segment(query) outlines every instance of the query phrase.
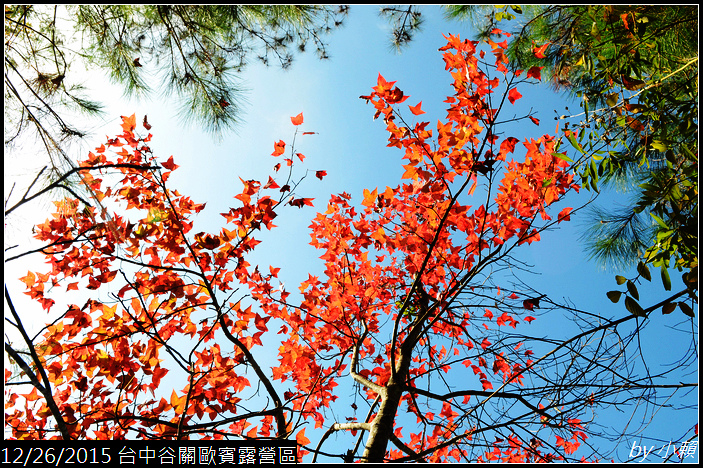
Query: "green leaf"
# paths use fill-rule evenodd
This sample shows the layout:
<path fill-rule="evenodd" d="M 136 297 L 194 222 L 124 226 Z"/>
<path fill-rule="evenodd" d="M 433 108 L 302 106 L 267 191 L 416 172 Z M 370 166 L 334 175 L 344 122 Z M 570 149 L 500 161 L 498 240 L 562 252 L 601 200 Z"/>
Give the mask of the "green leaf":
<path fill-rule="evenodd" d="M 628 281 L 625 277 L 618 275 L 616 275 L 615 278 L 618 285 L 621 285 Z"/>
<path fill-rule="evenodd" d="M 669 228 L 663 220 L 659 217 L 653 213 L 650 213 L 650 214 L 655 221 L 663 228 L 668 230 Z"/>
<path fill-rule="evenodd" d="M 592 159 L 591 158 L 590 165 L 590 171 L 595 182 L 599 181 L 598 180 L 598 170 L 595 161 Z"/>
<path fill-rule="evenodd" d="M 675 302 L 671 302 L 673 303 L 668 303 L 663 306 L 662 307 L 662 314 L 666 315 L 671 313 L 676 309 L 677 303 Z"/>
<path fill-rule="evenodd" d="M 515 13 L 522 14 L 522 10 L 520 6 L 518 5 L 511 5 L 510 7 Z"/>
<path fill-rule="evenodd" d="M 632 281 L 627 281 L 627 289 L 630 294 L 634 299 L 639 300 L 639 295 L 636 287 Z"/>
<path fill-rule="evenodd" d="M 567 162 L 573 163 L 573 160 L 568 157 L 565 153 L 552 153 L 552 156 L 563 160 Z"/>
<path fill-rule="evenodd" d="M 567 138 L 572 146 L 576 149 L 582 154 L 585 154 L 584 150 L 573 135 L 574 134 L 568 134 Z"/>
<path fill-rule="evenodd" d="M 622 292 L 618 291 L 610 291 L 606 293 L 607 297 L 612 301 L 610 302 L 616 303 L 618 302 L 621 296 Z"/>
<path fill-rule="evenodd" d="M 589 183 L 591 187 L 594 191 L 599 193 L 599 191 L 597 187 L 597 182 L 594 177 L 589 180 Z"/>
<path fill-rule="evenodd" d="M 606 103 L 609 107 L 613 107 L 617 104 L 619 96 L 620 95 L 616 92 L 614 93 L 608 94 L 606 97 Z"/>
<path fill-rule="evenodd" d="M 656 236 L 658 242 L 662 242 L 667 238 L 672 236 L 674 232 L 673 230 L 667 230 L 665 231 L 659 231 Z"/>
<path fill-rule="evenodd" d="M 595 37 L 597 37 L 599 32 L 598 27 L 596 22 L 595 21 L 592 23 L 591 34 Z"/>
<path fill-rule="evenodd" d="M 630 297 L 625 297 L 625 305 L 627 310 L 634 315 L 640 317 L 646 317 L 646 314 L 640 305 L 635 300 Z"/>
<path fill-rule="evenodd" d="M 648 281 L 651 281 L 651 275 L 648 268 L 643 262 L 639 262 L 637 266 L 637 270 L 638 272 L 642 277 Z"/>
<path fill-rule="evenodd" d="M 694 318 L 695 314 L 691 307 L 686 303 L 684 302 L 679 302 L 678 304 L 683 313 L 688 316 Z"/>
<path fill-rule="evenodd" d="M 666 291 L 670 291 L 671 289 L 671 281 L 667 268 L 664 266 L 660 267 L 662 282 Z"/>
<path fill-rule="evenodd" d="M 543 181 L 542 186 L 544 188 L 550 186 L 552 183 L 554 178 L 550 178 Z"/>
<path fill-rule="evenodd" d="M 656 140 L 651 143 L 651 147 L 656 150 L 662 152 L 663 152 L 667 151 L 668 147 L 665 143 L 661 141 Z"/>

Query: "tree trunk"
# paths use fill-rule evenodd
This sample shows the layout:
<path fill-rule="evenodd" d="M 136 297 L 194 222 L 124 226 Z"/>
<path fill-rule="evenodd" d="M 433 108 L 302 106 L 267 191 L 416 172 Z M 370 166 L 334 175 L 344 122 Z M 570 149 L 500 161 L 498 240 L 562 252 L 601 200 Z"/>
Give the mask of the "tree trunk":
<path fill-rule="evenodd" d="M 363 462 L 380 463 L 384 461 L 387 446 L 393 432 L 393 426 L 397 411 L 403 391 L 402 386 L 396 382 L 389 382 L 384 389 L 385 390 L 379 410 L 375 418 L 371 424 L 371 429 L 361 461 Z"/>

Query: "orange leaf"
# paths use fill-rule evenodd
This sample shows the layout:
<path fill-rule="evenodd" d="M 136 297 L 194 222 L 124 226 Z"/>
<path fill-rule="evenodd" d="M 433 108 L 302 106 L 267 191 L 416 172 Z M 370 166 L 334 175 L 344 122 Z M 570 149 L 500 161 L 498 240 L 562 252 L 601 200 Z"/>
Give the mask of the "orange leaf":
<path fill-rule="evenodd" d="M 178 408 L 182 403 L 185 399 L 185 395 L 179 398 L 176 393 L 174 389 L 171 396 L 170 401 L 171 406 L 175 409 L 176 413 L 180 413 L 182 410 L 182 408 Z"/>
<path fill-rule="evenodd" d="M 280 188 L 280 187 L 270 175 L 269 178 L 269 179 L 265 186 L 262 188 L 266 189 L 269 188 L 273 189 Z"/>
<path fill-rule="evenodd" d="M 403 166 L 406 170 L 402 177 L 400 178 L 405 179 L 415 179 L 415 181 L 418 177 L 418 171 L 416 167 L 412 164 L 408 164 L 410 165 L 403 165 Z"/>
<path fill-rule="evenodd" d="M 426 113 L 426 112 L 421 109 L 422 100 L 415 106 L 409 106 L 409 107 L 411 111 L 414 115 L 420 115 Z"/>
<path fill-rule="evenodd" d="M 570 213 L 572 210 L 572 208 L 568 207 L 566 208 L 565 208 L 559 213 L 558 218 L 558 224 L 562 221 L 569 221 L 570 219 Z"/>
<path fill-rule="evenodd" d="M 122 126 L 123 130 L 127 133 L 130 133 L 135 129 L 136 125 L 136 115 L 134 114 L 129 117 L 122 116 L 123 123 Z"/>
<path fill-rule="evenodd" d="M 514 104 L 516 100 L 520 99 L 522 96 L 517 90 L 516 88 L 512 88 L 509 92 L 508 94 L 508 98 L 511 103 Z"/>
<path fill-rule="evenodd" d="M 380 73 L 379 73 L 377 82 L 377 86 L 372 88 L 375 91 L 379 94 L 391 89 L 391 88 L 395 83 L 395 81 L 389 82 L 388 83 Z"/>
<path fill-rule="evenodd" d="M 548 42 L 541 46 L 536 46 L 533 48 L 533 52 L 536 58 L 541 58 L 539 59 L 545 58 L 545 57 L 544 53 L 550 44 L 549 42 Z"/>
<path fill-rule="evenodd" d="M 513 137 L 507 137 L 501 144 L 500 149 L 500 153 L 503 154 L 509 152 L 511 153 L 514 152 L 516 144 L 520 141 L 517 138 Z"/>
<path fill-rule="evenodd" d="M 27 288 L 31 288 L 35 283 L 36 279 L 34 273 L 28 271 L 28 274 L 24 277 L 18 279 L 26 284 Z"/>
<path fill-rule="evenodd" d="M 628 24 L 627 19 L 628 14 L 626 13 L 624 13 L 620 15 L 624 26 L 626 30 L 628 30 L 630 29 Z"/>
<path fill-rule="evenodd" d="M 471 178 L 472 185 L 471 186 L 468 192 L 469 195 L 473 195 L 474 192 L 477 186 L 477 177 L 476 172 L 473 172 Z"/>
<path fill-rule="evenodd" d="M 296 440 L 298 444 L 304 446 L 310 444 L 310 440 L 306 437 L 305 436 L 305 428 L 303 428 L 296 436 Z"/>
<path fill-rule="evenodd" d="M 285 142 L 281 140 L 279 140 L 274 146 L 274 152 L 270 155 L 277 157 L 283 154 L 285 150 Z"/>
<path fill-rule="evenodd" d="M 364 196 L 364 200 L 362 201 L 362 205 L 369 207 L 373 207 L 375 205 L 377 197 L 377 189 L 376 189 L 372 192 L 367 189 L 364 189 L 363 192 Z"/>
<path fill-rule="evenodd" d="M 303 122 L 303 114 L 301 111 L 301 113 L 294 117 L 291 117 L 291 121 L 293 125 L 297 126 L 302 124 Z"/>

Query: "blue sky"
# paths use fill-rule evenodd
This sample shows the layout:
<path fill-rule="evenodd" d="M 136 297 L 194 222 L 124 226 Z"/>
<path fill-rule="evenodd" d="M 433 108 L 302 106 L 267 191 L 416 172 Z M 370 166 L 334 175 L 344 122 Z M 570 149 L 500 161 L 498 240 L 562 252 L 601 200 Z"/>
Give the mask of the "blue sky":
<path fill-rule="evenodd" d="M 294 130 L 289 118 L 303 111 L 305 120 L 301 130 L 318 134 L 297 137 L 296 150 L 307 156 L 300 170 L 311 169 L 297 195 L 315 198 L 315 208 L 284 210 L 275 221 L 279 228 L 261 236 L 265 246 L 255 257 L 265 269 L 269 264 L 282 268 L 281 276 L 290 292 L 311 273 L 318 274 L 323 270 L 318 252 L 309 245 L 308 224 L 317 211 L 324 211 L 329 195 L 347 191 L 358 204 L 363 189 L 398 185 L 402 171 L 400 150 L 386 147 L 387 137 L 382 121 L 372 121 L 373 108 L 358 96 L 369 94 L 380 73 L 403 90 L 413 105 L 422 100 L 423 118 L 433 123 L 445 117 L 445 97 L 451 93 L 450 80 L 438 49 L 446 43 L 442 33 L 472 37 L 469 24 L 445 21 L 436 7 L 424 7 L 425 24 L 413 43 L 398 55 L 389 48 L 389 26 L 377 16 L 378 6 L 353 6 L 343 28 L 328 37 L 330 60 L 320 61 L 312 54 L 298 55 L 289 71 L 252 64 L 243 75 L 242 83 L 247 89 L 242 126 L 219 142 L 200 129 L 182 126 L 176 103 L 157 97 L 141 102 L 126 100 L 98 74 L 91 72 L 89 85 L 108 103 L 107 120 L 94 123 L 95 139 L 85 149 L 100 145 L 104 135 L 115 135 L 119 129 L 119 115 L 137 114 L 138 121 L 147 114 L 154 136 L 150 147 L 165 161 L 171 154 L 180 167 L 170 179 L 171 186 L 208 206 L 198 219 L 195 231 L 218 231 L 224 219 L 218 214 L 227 211 L 241 187 L 239 179 L 266 179 L 276 161 L 269 156 L 279 138 L 291 144 Z M 566 301 L 583 310 L 591 310 L 616 318 L 628 313 L 622 304 L 612 305 L 604 293 L 615 288 L 614 272 L 604 272 L 599 265 L 588 260 L 579 243 L 579 215 L 574 215 L 569 223 L 560 223 L 558 231 L 543 233 L 542 240 L 518 251 L 517 258 L 533 266 L 523 278 L 530 286 L 557 301 Z M 577 110 L 578 105 L 554 93 L 547 86 L 520 87 L 523 98 L 507 108 L 505 116 L 532 114 L 541 120 L 539 128 L 528 120 L 509 126 L 509 133 L 521 140 L 555 131 L 554 110 L 563 115 L 565 105 Z M 640 339 L 648 363 L 675 361 L 688 344 L 684 317 L 678 310 L 669 317 L 655 311 Z M 695 413 L 670 415 L 662 412 L 642 436 L 659 438 L 663 444 L 680 438 L 696 421 Z M 640 287 L 641 304 L 649 306 L 666 297 L 655 270 L 652 284 Z M 597 423 L 618 428 L 629 414 L 613 410 L 600 412 Z M 584 190 L 576 197 L 571 195 L 554 210 L 555 214 L 564 206 L 580 206 L 592 195 Z M 573 326 L 545 315 L 534 323 L 542 322 L 547 337 L 551 328 Z M 630 447 L 617 446 L 617 458 L 626 459 Z M 322 182 L 313 176 L 316 170 L 328 171 Z M 680 376 L 680 381 L 697 381 L 697 375 Z M 695 393 L 684 400 L 690 404 L 698 404 Z M 305 434 L 316 444 L 311 427 Z M 6 269 L 7 278 L 18 277 L 11 272 Z M 617 198 L 606 196 L 608 204 Z"/>

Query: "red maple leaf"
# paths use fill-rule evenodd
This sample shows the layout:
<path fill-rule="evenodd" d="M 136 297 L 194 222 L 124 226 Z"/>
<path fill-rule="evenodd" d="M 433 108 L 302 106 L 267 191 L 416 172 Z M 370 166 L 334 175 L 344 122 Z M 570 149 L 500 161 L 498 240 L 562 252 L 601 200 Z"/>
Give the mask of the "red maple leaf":
<path fill-rule="evenodd" d="M 409 107 L 411 111 L 414 115 L 420 115 L 426 113 L 421 108 L 422 101 L 421 101 L 415 106 L 409 106 Z"/>
<path fill-rule="evenodd" d="M 565 208 L 559 213 L 558 218 L 558 224 L 562 221 L 569 221 L 570 219 L 570 213 L 572 210 L 572 208 L 568 207 L 566 208 Z"/>
<path fill-rule="evenodd" d="M 306 205 L 309 206 L 314 206 L 312 202 L 314 198 L 297 198 L 299 199 L 294 199 L 290 200 L 289 204 L 296 207 L 301 208 Z"/>
<path fill-rule="evenodd" d="M 528 70 L 527 75 L 528 78 L 536 78 L 537 80 L 541 80 L 541 69 L 545 67 L 539 66 L 533 66 Z"/>
<path fill-rule="evenodd" d="M 389 103 L 400 103 L 407 99 L 410 96 L 405 96 L 403 92 L 403 91 L 396 87 L 388 93 L 387 99 Z"/>
<path fill-rule="evenodd" d="M 375 91 L 379 94 L 381 94 L 390 90 L 396 82 L 397 81 L 387 82 L 383 76 L 379 73 L 377 82 L 377 86 L 373 87 L 374 91 Z"/>
<path fill-rule="evenodd" d="M 291 117 L 291 121 L 294 126 L 297 126 L 302 124 L 303 122 L 303 114 L 301 111 L 301 113 L 294 117 Z"/>
<path fill-rule="evenodd" d="M 170 156 L 168 160 L 162 164 L 163 167 L 171 171 L 172 171 L 178 168 L 179 166 L 174 163 L 173 156 Z"/>
<path fill-rule="evenodd" d="M 522 96 L 517 90 L 516 88 L 513 88 L 509 91 L 508 96 L 508 100 L 513 104 L 514 104 L 516 100 L 520 99 Z"/>
<path fill-rule="evenodd" d="M 541 58 L 539 59 L 545 58 L 545 57 L 544 53 L 549 46 L 551 42 L 548 42 L 541 46 L 534 46 L 533 48 L 533 52 L 536 58 Z"/>
<path fill-rule="evenodd" d="M 268 181 L 264 186 L 263 189 L 269 189 L 267 188 L 273 189 L 280 188 L 280 187 L 270 175 Z"/>
<path fill-rule="evenodd" d="M 535 308 L 539 308 L 539 306 L 540 300 L 547 296 L 544 294 L 536 298 L 533 298 L 527 299 L 523 301 L 523 307 L 528 310 L 532 310 Z"/>
<path fill-rule="evenodd" d="M 275 157 L 277 157 L 283 154 L 284 154 L 285 150 L 286 143 L 284 141 L 280 140 L 274 144 L 274 151 L 271 155 Z"/>

